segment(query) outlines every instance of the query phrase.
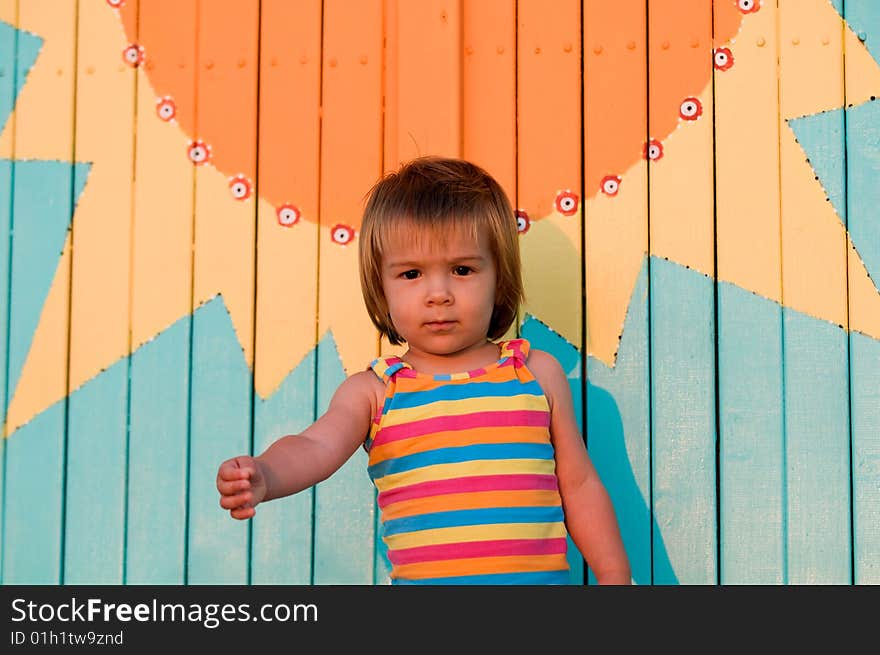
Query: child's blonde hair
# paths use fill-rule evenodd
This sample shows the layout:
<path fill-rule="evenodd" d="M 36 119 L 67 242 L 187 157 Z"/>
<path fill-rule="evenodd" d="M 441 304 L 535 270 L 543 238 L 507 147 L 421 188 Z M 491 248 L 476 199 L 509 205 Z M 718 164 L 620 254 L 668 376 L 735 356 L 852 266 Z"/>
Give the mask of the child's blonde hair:
<path fill-rule="evenodd" d="M 381 261 L 389 235 L 411 227 L 427 229 L 434 243 L 441 243 L 447 231 L 462 230 L 475 240 L 482 227 L 486 227 L 496 271 L 495 304 L 487 337 L 497 339 L 504 335 L 517 316 L 517 310 L 524 297 L 516 219 L 509 200 L 500 185 L 485 170 L 466 160 L 426 156 L 410 161 L 377 182 L 369 192 L 363 216 L 359 240 L 359 266 L 362 291 L 369 316 L 376 327 L 393 344 L 398 345 L 404 342 L 393 326 L 381 281 Z"/>

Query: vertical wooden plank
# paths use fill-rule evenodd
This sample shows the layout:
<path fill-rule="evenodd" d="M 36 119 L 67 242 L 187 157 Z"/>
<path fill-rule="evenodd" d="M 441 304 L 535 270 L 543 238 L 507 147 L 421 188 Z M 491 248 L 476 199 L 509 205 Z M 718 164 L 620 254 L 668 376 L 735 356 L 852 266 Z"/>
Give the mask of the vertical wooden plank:
<path fill-rule="evenodd" d="M 876 294 L 880 281 L 880 223 L 877 219 L 877 208 L 880 204 L 880 102 L 873 100 L 853 107 L 850 89 L 858 84 L 862 72 L 854 66 L 852 40 L 845 40 L 844 45 L 846 114 L 845 119 L 846 157 L 846 219 L 851 242 L 847 250 L 848 290 L 850 323 L 849 344 L 850 349 L 851 429 L 851 468 L 853 499 L 853 582 L 860 585 L 880 583 L 880 428 L 880 340 L 855 332 L 856 325 L 867 324 L 871 309 L 869 303 L 854 290 L 859 258 L 866 263 Z M 844 19 L 873 56 L 875 65 L 880 62 L 880 3 L 850 1 L 844 5 Z"/>
<path fill-rule="evenodd" d="M 837 16 L 836 27 L 828 32 L 818 17 L 819 4 L 779 0 L 780 75 L 780 135 L 781 205 L 781 248 L 784 337 L 783 354 L 786 450 L 788 584 L 847 583 L 851 581 L 849 404 L 848 389 L 846 243 L 830 202 L 823 198 L 812 168 L 795 140 L 789 120 L 805 113 L 808 90 L 819 89 L 818 97 L 827 98 L 835 108 L 843 105 L 842 27 Z M 842 161 L 844 145 L 841 113 L 806 127 L 812 143 L 819 143 L 824 157 Z M 839 316 L 843 326 L 816 320 L 795 308 L 808 307 L 805 300 L 828 309 L 824 316 Z M 823 274 L 819 280 L 814 267 L 805 267 L 804 262 L 821 263 Z M 806 228 L 811 224 L 826 226 L 827 233 Z M 834 12 L 824 2 L 821 11 Z M 812 101 L 810 114 L 817 110 Z"/>
<path fill-rule="evenodd" d="M 74 160 L 94 162 L 87 190 L 81 199 L 72 227 L 71 241 L 73 250 L 71 289 L 70 381 L 87 378 L 90 360 L 120 360 L 76 389 L 70 389 L 68 427 L 64 578 L 68 584 L 122 584 L 123 574 L 128 407 L 129 287 L 135 68 L 123 61 L 122 52 L 128 47 L 115 10 L 105 4 L 83 2 L 78 11 L 76 115 Z M 115 308 L 110 320 L 97 322 L 93 319 L 108 304 Z M 119 218 L 113 221 L 103 220 L 110 212 Z"/>
<path fill-rule="evenodd" d="M 25 320 L 34 305 L 46 296 L 41 284 L 44 271 L 35 268 L 48 263 L 41 255 L 40 243 L 46 237 L 32 219 L 42 215 L 47 222 L 68 223 L 78 192 L 70 159 L 73 149 L 75 6 L 48 2 L 19 3 L 19 27 L 43 38 L 43 49 L 17 101 L 14 128 L 15 154 L 17 158 L 37 158 L 53 150 L 64 152 L 64 162 L 52 161 L 15 164 L 13 171 L 12 212 L 13 237 L 11 247 L 9 349 L 10 370 L 7 409 L 16 395 L 15 379 L 29 353 L 29 346 L 36 321 Z M 59 401 L 29 421 L 7 423 L 2 576 L 4 584 L 61 584 L 64 487 L 65 415 L 66 401 Z M 68 291 L 52 296 L 56 301 L 43 307 L 44 347 L 37 355 L 41 361 L 41 388 L 63 399 L 67 394 Z M 54 284 L 63 290 L 69 289 L 70 248 L 65 246 L 58 260 Z"/>
<path fill-rule="evenodd" d="M 784 437 L 782 391 L 782 322 L 780 269 L 778 80 L 776 66 L 778 48 L 776 3 L 764 3 L 759 11 L 749 16 L 734 40 L 715 42 L 715 143 L 718 289 L 718 315 L 719 453 L 720 580 L 722 584 L 782 584 L 785 570 L 784 479 Z M 714 3 L 715 34 L 722 32 L 721 25 L 736 8 L 725 3 Z"/>
<path fill-rule="evenodd" d="M 259 5 L 257 1 L 213 0 L 198 5 L 197 133 L 221 134 L 228 130 L 239 131 L 237 162 L 247 178 L 251 193 L 234 196 L 231 177 L 209 165 L 197 168 L 195 188 L 193 303 L 209 302 L 193 311 L 187 583 L 194 584 L 218 583 L 241 584 L 249 582 L 249 522 L 231 521 L 227 513 L 218 510 L 215 480 L 218 463 L 237 453 L 249 452 L 252 447 L 252 377 L 245 351 L 252 352 L 255 232 L 256 216 L 252 173 L 256 168 L 256 147 Z"/>
<path fill-rule="evenodd" d="M 415 157 L 427 155 L 461 156 L 462 89 L 461 0 L 427 0 L 416 3 L 398 1 L 395 9 L 396 31 L 386 33 L 386 38 L 394 41 L 396 70 L 391 75 L 397 85 L 393 98 L 397 105 L 394 109 L 397 151 L 385 153 L 385 166 L 392 169 Z"/>
<path fill-rule="evenodd" d="M 382 172 L 382 0 L 352 4 L 338 0 L 325 0 L 324 7 L 320 214 L 318 306 L 320 344 L 317 354 L 317 411 L 324 412 L 333 392 L 344 376 L 364 369 L 377 354 L 378 338 L 364 308 L 357 277 L 357 246 L 347 229 L 359 224 L 363 197 Z M 331 478 L 315 487 L 314 569 L 313 584 L 373 584 L 375 502 L 373 488 L 366 471 L 366 453 L 361 449 Z"/>
<path fill-rule="evenodd" d="M 629 0 L 617 3 L 584 3 L 583 27 L 584 107 L 584 169 L 585 189 L 584 250 L 587 348 L 587 433 L 590 455 L 613 501 L 635 583 L 651 584 L 651 530 L 647 299 L 645 258 L 648 247 L 647 164 L 639 149 L 647 137 L 647 99 L 646 4 L 641 0 Z M 601 192 L 601 179 L 612 174 L 622 176 L 618 194 L 611 196 Z M 629 305 L 624 324 L 618 324 L 614 298 L 624 297 Z M 612 348 L 603 348 L 601 333 L 613 333 L 616 338 Z"/>
<path fill-rule="evenodd" d="M 19 32 L 16 28 L 17 20 L 17 4 L 15 0 L 3 0 L 0 4 L 0 88 L 0 135 L 6 133 L 10 135 L 7 139 L 0 138 L 0 216 L 0 411 L 5 423 L 8 393 L 8 355 L 9 301 L 10 281 L 9 274 L 12 198 L 12 161 L 14 157 L 14 120 L 9 120 L 17 95 Z M 0 508 L 4 507 L 5 493 L 5 475 L 6 435 L 4 429 L 0 439 Z M 0 521 L 0 564 L 3 556 L 3 525 Z M 0 584 L 2 584 L 2 563 L 0 565 Z"/>
<path fill-rule="evenodd" d="M 186 156 L 189 140 L 174 116 L 167 121 L 158 111 L 165 94 L 150 80 L 165 79 L 179 75 L 186 81 L 172 97 L 176 115 L 195 112 L 196 4 L 181 5 L 175 0 L 138 3 L 138 40 L 149 45 L 145 66 L 138 68 L 135 176 L 133 226 L 131 317 L 130 427 L 126 569 L 126 584 L 182 584 L 185 579 L 191 316 L 192 298 L 192 264 L 193 166 Z M 166 326 L 175 321 L 157 335 L 155 325 Z M 173 13 L 174 21 L 165 19 Z"/>
<path fill-rule="evenodd" d="M 464 0 L 461 13 L 464 54 L 461 77 L 462 146 L 461 156 L 487 170 L 501 185 L 513 203 L 516 198 L 516 7 L 515 0 Z"/>
<path fill-rule="evenodd" d="M 660 530 L 652 536 L 665 545 L 673 570 L 655 566 L 654 583 L 712 584 L 716 582 L 715 353 L 713 172 L 712 163 L 713 143 L 711 69 L 712 16 L 710 4 L 696 0 L 682 2 L 676 12 L 669 12 L 662 2 L 648 0 L 649 81 L 649 135 L 653 137 L 660 126 L 677 117 L 678 127 L 663 144 L 663 160 L 649 161 L 649 240 L 650 252 L 649 285 L 651 348 L 653 508 Z M 680 74 L 684 70 L 702 72 L 697 76 Z"/>
<path fill-rule="evenodd" d="M 539 319 L 583 353 L 582 324 L 581 246 L 582 240 L 580 196 L 582 192 L 581 145 L 581 24 L 580 3 L 573 0 L 555 3 L 553 13 L 536 0 L 521 0 L 517 5 L 517 193 L 515 206 L 523 208 L 534 221 L 528 232 L 522 235 L 521 242 L 526 302 L 523 310 Z M 583 368 L 578 367 L 568 373 L 578 420 L 582 418 Z M 570 539 L 569 556 L 572 584 L 584 582 L 584 560 Z M 575 198 L 572 205 L 559 203 L 559 190 L 567 190 Z"/>
<path fill-rule="evenodd" d="M 255 359 L 255 452 L 260 453 L 281 435 L 300 432 L 314 420 L 315 399 L 314 376 L 316 340 L 317 261 L 321 78 L 321 0 L 293 4 L 282 0 L 263 0 L 261 7 L 260 48 L 259 184 L 287 192 L 274 207 L 263 201 L 258 206 Z M 252 581 L 258 584 L 308 584 L 311 578 L 312 488 L 295 496 L 262 506 L 253 520 Z"/>

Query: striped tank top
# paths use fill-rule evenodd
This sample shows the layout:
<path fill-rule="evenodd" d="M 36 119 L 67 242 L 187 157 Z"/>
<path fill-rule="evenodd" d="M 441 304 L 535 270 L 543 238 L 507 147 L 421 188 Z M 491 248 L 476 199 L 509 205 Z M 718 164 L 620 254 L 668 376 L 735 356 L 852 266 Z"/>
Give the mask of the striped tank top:
<path fill-rule="evenodd" d="M 368 472 L 377 489 L 383 536 L 391 566 L 391 584 L 568 584 L 567 537 L 549 430 L 549 405 L 540 386 L 525 364 L 530 344 L 522 338 L 501 343 L 500 359 L 492 365 L 462 373 L 437 375 L 421 374 L 397 357 L 375 359 L 370 366 L 387 386 L 381 413 L 374 418 L 364 446 L 369 454 Z"/>

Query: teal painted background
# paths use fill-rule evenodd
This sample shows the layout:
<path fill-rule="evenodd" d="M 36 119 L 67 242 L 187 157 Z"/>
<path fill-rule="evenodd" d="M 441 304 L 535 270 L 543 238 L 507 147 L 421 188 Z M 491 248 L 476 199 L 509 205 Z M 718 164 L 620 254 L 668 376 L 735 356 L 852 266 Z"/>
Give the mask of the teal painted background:
<path fill-rule="evenodd" d="M 880 342 L 785 307 L 662 258 L 646 257 L 631 299 L 614 368 L 588 356 L 540 321 L 528 315 L 519 330 L 535 347 L 554 353 L 568 373 L 590 452 L 614 502 L 637 584 L 880 584 Z M 263 450 L 276 436 L 301 430 L 322 411 L 344 374 L 332 334 L 328 332 L 268 399 L 257 395 L 222 296 L 217 296 L 34 418 L 2 443 L 0 578 L 3 584 L 387 584 L 388 566 L 378 534 L 374 494 L 361 451 L 332 478 L 303 493 L 263 506 L 253 522 L 233 522 L 218 506 L 214 482 L 217 464 L 233 453 Z M 4 412 L 19 375 L 75 209 L 91 170 L 88 163 L 0 160 L 0 389 Z M 791 120 L 790 125 L 874 280 L 880 277 L 880 101 Z M 0 127 L 5 123 L 42 45 L 39 37 L 0 24 Z M 880 50 L 880 4 L 850 0 L 837 6 L 877 60 Z M 574 552 L 572 582 L 594 581 Z"/>

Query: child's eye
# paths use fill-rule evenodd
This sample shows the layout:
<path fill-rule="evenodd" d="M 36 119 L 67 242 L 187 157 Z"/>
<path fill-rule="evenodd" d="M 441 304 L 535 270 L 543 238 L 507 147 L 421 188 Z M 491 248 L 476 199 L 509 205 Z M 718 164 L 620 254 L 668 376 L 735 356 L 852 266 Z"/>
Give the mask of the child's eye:
<path fill-rule="evenodd" d="M 454 267 L 453 271 L 455 275 L 462 276 L 466 276 L 473 272 L 472 268 L 468 266 L 461 265 Z"/>
<path fill-rule="evenodd" d="M 418 278 L 419 274 L 419 270 L 412 269 L 410 270 L 404 271 L 401 275 L 404 279 L 411 280 Z"/>

